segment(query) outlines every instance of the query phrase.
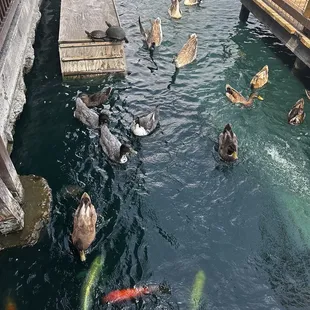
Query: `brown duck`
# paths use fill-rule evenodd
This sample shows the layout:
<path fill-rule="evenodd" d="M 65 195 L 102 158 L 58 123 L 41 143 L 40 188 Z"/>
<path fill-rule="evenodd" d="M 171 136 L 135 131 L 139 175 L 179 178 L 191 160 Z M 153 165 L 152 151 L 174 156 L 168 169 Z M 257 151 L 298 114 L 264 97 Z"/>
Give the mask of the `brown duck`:
<path fill-rule="evenodd" d="M 74 218 L 74 223 L 72 236 L 72 240 L 73 244 L 79 252 L 81 261 L 86 261 L 85 252 L 94 240 L 96 235 L 96 229 L 95 227 L 97 219 L 97 214 L 95 208 L 91 202 L 90 196 L 86 192 L 82 195 L 79 206 L 75 213 Z"/>
<path fill-rule="evenodd" d="M 268 65 L 265 65 L 252 79 L 250 83 L 251 88 L 254 89 L 260 88 L 264 86 L 268 81 L 268 74 L 269 70 Z"/>
<path fill-rule="evenodd" d="M 304 111 L 304 99 L 299 99 L 288 113 L 288 123 L 292 125 L 297 125 L 302 124 L 306 116 L 306 114 Z"/>
<path fill-rule="evenodd" d="M 197 35 L 194 33 L 189 36 L 189 37 L 187 41 L 182 48 L 178 54 L 174 59 L 173 61 L 175 64 L 176 68 L 180 68 L 185 66 L 189 64 L 195 60 L 197 56 L 197 50 L 198 40 Z"/>
<path fill-rule="evenodd" d="M 226 84 L 226 96 L 231 102 L 236 104 L 239 103 L 245 106 L 250 106 L 252 105 L 255 98 L 260 99 L 258 100 L 263 100 L 263 98 L 256 93 L 251 93 L 248 99 L 247 99 L 237 91 L 228 84 Z"/>
<path fill-rule="evenodd" d="M 101 91 L 90 95 L 83 93 L 79 94 L 79 98 L 81 98 L 84 103 L 85 103 L 87 107 L 97 107 L 105 103 L 108 99 L 112 91 L 112 89 L 110 86 L 105 92 L 101 92 Z"/>
<path fill-rule="evenodd" d="M 169 15 L 173 18 L 178 19 L 180 19 L 182 17 L 182 13 L 180 9 L 180 0 L 171 0 L 171 4 L 168 10 Z"/>

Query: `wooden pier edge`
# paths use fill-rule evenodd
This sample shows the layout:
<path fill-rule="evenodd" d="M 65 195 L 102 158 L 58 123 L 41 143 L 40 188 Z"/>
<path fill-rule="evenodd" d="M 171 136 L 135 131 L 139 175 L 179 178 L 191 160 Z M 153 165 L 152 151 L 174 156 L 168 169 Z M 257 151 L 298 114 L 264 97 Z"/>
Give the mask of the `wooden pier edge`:
<path fill-rule="evenodd" d="M 61 0 L 60 28 L 59 31 L 59 51 L 61 70 L 63 79 L 88 78 L 93 76 L 97 76 L 111 74 L 127 74 L 127 68 L 123 42 L 94 42 L 86 36 L 85 31 L 100 30 L 105 31 L 107 28 L 105 21 L 109 21 L 112 25 L 121 25 L 115 1 L 113 0 L 103 0 L 99 2 L 96 0 L 89 0 L 86 2 L 83 0 Z"/>
<path fill-rule="evenodd" d="M 293 25 L 278 12 L 274 9 L 269 6 L 264 0 L 240 0 L 242 6 L 241 11 L 244 10 L 243 6 L 250 12 L 261 22 L 267 26 L 270 30 L 288 49 L 295 54 L 297 58 L 309 68 L 310 68 L 310 40 L 307 36 L 305 32 L 299 29 L 294 25 Z M 299 17 L 301 13 L 296 11 L 298 22 L 304 20 L 306 26 L 310 28 L 309 20 L 304 17 Z M 246 13 L 240 12 L 239 17 L 241 21 L 246 21 Z M 280 3 L 279 0 L 274 2 Z M 293 7 L 287 5 L 291 8 Z"/>

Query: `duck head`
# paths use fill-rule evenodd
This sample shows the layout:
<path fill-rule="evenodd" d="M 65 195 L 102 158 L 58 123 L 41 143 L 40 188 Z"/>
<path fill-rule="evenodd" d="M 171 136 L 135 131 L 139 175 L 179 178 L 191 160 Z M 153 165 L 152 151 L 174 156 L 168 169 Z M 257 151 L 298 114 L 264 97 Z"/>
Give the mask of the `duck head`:
<path fill-rule="evenodd" d="M 234 144 L 232 144 L 228 146 L 227 150 L 227 154 L 228 158 L 232 159 L 230 160 L 233 161 L 234 161 L 238 159 L 238 155 L 236 147 Z"/>
<path fill-rule="evenodd" d="M 87 105 L 88 105 L 90 100 L 88 94 L 84 93 L 81 93 L 77 96 Z"/>
<path fill-rule="evenodd" d="M 102 112 L 99 116 L 99 126 L 107 125 L 108 126 L 110 122 L 109 116 L 107 114 L 103 113 Z"/>
<path fill-rule="evenodd" d="M 90 206 L 91 204 L 91 200 L 89 195 L 85 192 L 84 192 L 81 198 L 80 203 L 81 206 Z"/>
<path fill-rule="evenodd" d="M 120 163 L 126 163 L 128 159 L 127 156 L 127 155 L 132 154 L 137 154 L 137 153 L 132 147 L 127 144 L 122 144 L 120 148 Z"/>

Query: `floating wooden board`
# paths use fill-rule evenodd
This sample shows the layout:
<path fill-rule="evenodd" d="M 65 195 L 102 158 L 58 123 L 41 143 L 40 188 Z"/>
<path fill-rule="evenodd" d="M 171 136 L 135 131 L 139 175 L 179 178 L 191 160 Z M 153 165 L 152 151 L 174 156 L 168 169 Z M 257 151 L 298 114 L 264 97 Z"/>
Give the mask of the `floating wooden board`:
<path fill-rule="evenodd" d="M 83 76 L 100 75 L 113 73 L 126 72 L 126 63 L 124 50 L 124 46 L 122 42 L 113 43 L 109 42 L 94 42 L 87 37 L 85 31 L 100 30 L 106 31 L 107 27 L 105 20 L 114 25 L 120 26 L 120 21 L 117 12 L 114 0 L 61 0 L 60 28 L 59 33 L 59 50 L 61 69 L 63 77 L 75 77 L 75 74 Z"/>

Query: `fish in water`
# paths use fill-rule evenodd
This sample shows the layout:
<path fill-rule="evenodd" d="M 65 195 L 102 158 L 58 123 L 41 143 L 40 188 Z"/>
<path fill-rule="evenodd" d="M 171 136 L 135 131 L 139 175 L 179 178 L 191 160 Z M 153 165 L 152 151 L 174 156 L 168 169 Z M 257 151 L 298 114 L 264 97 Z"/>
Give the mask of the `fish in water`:
<path fill-rule="evenodd" d="M 98 255 L 92 263 L 86 278 L 83 284 L 82 290 L 81 293 L 81 310 L 87 310 L 92 309 L 92 302 L 91 295 L 92 291 L 98 280 L 99 274 L 104 264 L 104 257 Z"/>
<path fill-rule="evenodd" d="M 204 287 L 206 278 L 205 274 L 203 270 L 199 270 L 196 275 L 195 278 L 192 290 L 191 297 L 191 301 L 190 299 L 191 305 L 191 310 L 198 310 L 200 305 L 201 299 L 203 292 Z"/>
<path fill-rule="evenodd" d="M 5 310 L 17 310 L 16 304 L 9 296 L 6 301 L 5 308 Z"/>
<path fill-rule="evenodd" d="M 170 289 L 165 285 L 151 285 L 147 286 L 137 287 L 127 289 L 117 290 L 111 292 L 105 296 L 103 298 L 103 302 L 106 303 L 114 303 L 128 300 L 133 299 L 146 295 L 152 294 L 158 292 L 164 292 L 162 293 L 170 292 Z"/>

